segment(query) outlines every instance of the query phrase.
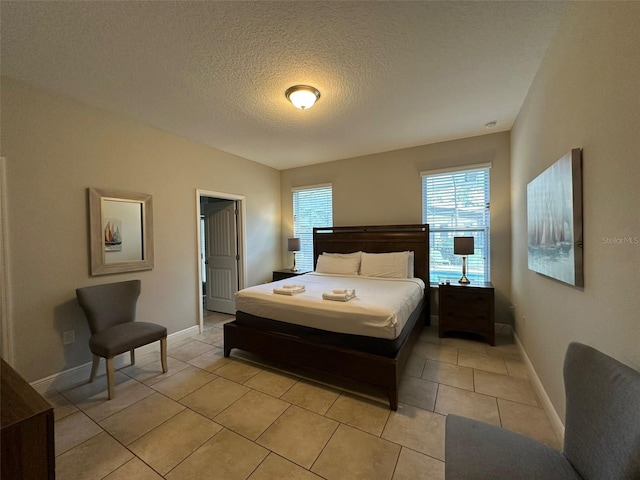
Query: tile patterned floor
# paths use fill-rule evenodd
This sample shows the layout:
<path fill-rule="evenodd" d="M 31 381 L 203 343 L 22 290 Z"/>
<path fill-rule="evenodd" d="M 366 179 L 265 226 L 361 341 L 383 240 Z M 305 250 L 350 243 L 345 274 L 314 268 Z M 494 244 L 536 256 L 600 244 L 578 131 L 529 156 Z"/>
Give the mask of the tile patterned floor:
<path fill-rule="evenodd" d="M 157 351 L 139 357 L 135 365 L 116 371 L 116 399 L 107 402 L 105 375 L 94 381 L 46 395 L 55 408 L 56 471 L 58 480 L 180 479 L 267 480 L 367 480 L 444 479 L 445 415 L 455 413 L 486 421 L 529 436 L 559 449 L 559 443 L 527 377 L 526 370 L 510 337 L 498 336 L 496 347 L 469 340 L 453 338 L 439 339 L 435 327 L 426 327 L 414 349 L 401 384 L 399 411 L 391 412 L 384 397 L 361 386 L 300 371 L 285 370 L 243 352 L 233 352 L 229 359 L 222 356 L 222 325 L 234 317 L 215 313 L 206 317 L 204 333 L 169 345 L 169 372 L 163 375 Z"/>

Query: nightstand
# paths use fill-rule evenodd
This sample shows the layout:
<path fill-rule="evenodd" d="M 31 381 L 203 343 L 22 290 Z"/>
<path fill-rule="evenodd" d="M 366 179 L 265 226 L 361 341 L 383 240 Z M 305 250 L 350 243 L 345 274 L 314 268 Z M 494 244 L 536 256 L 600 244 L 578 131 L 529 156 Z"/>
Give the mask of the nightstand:
<path fill-rule="evenodd" d="M 494 328 L 494 289 L 491 283 L 478 283 L 467 285 L 454 284 L 446 285 L 438 285 L 439 299 L 439 336 L 443 337 L 447 333 L 453 331 L 471 333 L 481 336 L 491 345 L 495 345 Z"/>
<path fill-rule="evenodd" d="M 279 270 L 273 271 L 272 277 L 272 281 L 275 281 L 282 280 L 300 275 L 310 272 L 306 271 L 297 271 L 295 272 L 290 269 L 283 269 Z"/>

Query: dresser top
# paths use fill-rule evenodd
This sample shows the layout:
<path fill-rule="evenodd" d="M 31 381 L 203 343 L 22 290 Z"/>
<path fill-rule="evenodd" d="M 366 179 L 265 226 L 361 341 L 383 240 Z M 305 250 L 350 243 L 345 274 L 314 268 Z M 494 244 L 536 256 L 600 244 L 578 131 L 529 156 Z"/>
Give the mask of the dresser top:
<path fill-rule="evenodd" d="M 1 425 L 2 429 L 6 428 L 25 419 L 32 417 L 42 412 L 52 409 L 51 405 L 32 387 L 9 365 L 2 359 L 0 359 L 1 393 Z"/>

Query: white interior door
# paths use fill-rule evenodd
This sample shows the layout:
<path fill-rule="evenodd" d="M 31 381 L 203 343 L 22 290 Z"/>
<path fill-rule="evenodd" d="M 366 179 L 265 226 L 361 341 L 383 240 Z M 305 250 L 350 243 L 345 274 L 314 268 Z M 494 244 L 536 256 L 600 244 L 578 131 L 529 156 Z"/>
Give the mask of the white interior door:
<path fill-rule="evenodd" d="M 238 267 L 236 207 L 236 201 L 229 201 L 207 204 L 203 205 L 203 212 L 205 220 L 206 258 L 206 293 L 205 302 L 207 310 L 231 314 L 235 314 L 235 294 L 238 290 Z"/>

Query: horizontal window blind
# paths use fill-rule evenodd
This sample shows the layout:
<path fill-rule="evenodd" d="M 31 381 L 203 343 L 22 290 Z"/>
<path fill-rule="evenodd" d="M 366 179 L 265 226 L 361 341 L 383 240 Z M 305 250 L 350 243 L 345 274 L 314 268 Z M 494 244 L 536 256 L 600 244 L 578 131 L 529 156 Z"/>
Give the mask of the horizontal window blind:
<path fill-rule="evenodd" d="M 313 227 L 329 227 L 333 226 L 332 206 L 332 185 L 321 185 L 311 187 L 293 189 L 293 231 L 294 237 L 300 238 L 300 245 L 301 249 L 296 255 L 296 262 L 297 268 L 301 271 L 313 271 Z"/>
<path fill-rule="evenodd" d="M 452 281 L 461 276 L 461 256 L 453 254 L 453 236 L 474 236 L 474 254 L 467 257 L 467 275 L 472 282 L 490 282 L 489 236 L 490 222 L 490 168 L 485 166 L 454 170 L 422 173 L 422 188 L 423 222 L 430 225 L 430 282 L 436 282 L 446 278 Z"/>

